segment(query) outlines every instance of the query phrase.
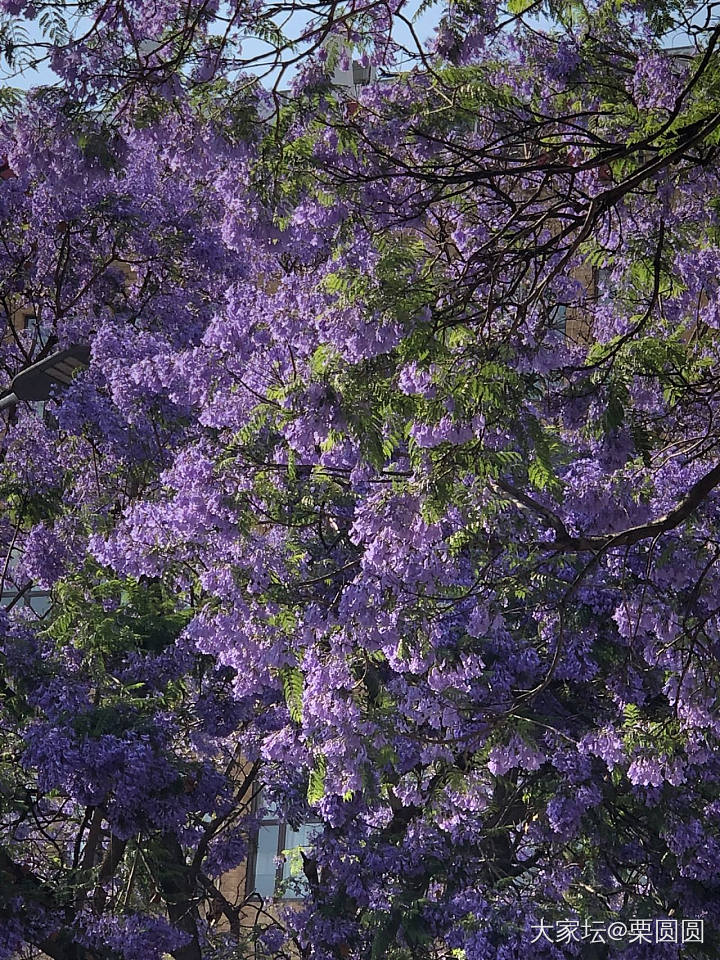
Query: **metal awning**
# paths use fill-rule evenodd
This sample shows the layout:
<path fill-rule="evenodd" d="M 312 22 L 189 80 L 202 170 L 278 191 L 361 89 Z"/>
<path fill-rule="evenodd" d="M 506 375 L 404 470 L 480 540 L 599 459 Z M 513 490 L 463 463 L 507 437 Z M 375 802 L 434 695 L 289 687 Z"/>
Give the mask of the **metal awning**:
<path fill-rule="evenodd" d="M 58 387 L 63 388 L 69 385 L 75 373 L 89 365 L 90 354 L 88 346 L 76 345 L 64 350 L 59 351 L 21 371 L 13 379 L 9 387 L 0 398 L 0 410 L 22 401 L 39 401 L 48 400 Z"/>

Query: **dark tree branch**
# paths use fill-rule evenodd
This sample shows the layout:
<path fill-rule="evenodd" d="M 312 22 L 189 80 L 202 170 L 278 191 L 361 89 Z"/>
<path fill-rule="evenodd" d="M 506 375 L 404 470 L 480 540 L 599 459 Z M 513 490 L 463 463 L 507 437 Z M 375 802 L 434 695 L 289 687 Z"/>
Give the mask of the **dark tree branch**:
<path fill-rule="evenodd" d="M 647 539 L 656 537 L 675 529 L 692 516 L 712 492 L 720 483 L 720 463 L 694 483 L 677 507 L 655 521 L 635 526 L 613 534 L 561 537 L 546 545 L 547 549 L 566 552 L 597 552 L 616 547 L 630 546 Z"/>

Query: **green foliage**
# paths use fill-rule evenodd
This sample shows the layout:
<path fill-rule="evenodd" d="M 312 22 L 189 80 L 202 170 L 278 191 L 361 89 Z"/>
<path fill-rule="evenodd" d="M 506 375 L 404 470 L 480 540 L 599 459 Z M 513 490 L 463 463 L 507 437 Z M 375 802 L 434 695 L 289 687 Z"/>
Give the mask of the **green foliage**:
<path fill-rule="evenodd" d="M 555 472 L 553 461 L 563 450 L 562 444 L 548 431 L 542 428 L 536 418 L 528 417 L 527 424 L 534 448 L 534 456 L 528 467 L 528 477 L 531 484 L 540 490 L 549 489 L 556 493 L 560 492 L 562 486 Z"/>
<path fill-rule="evenodd" d="M 67 644 L 107 657 L 131 651 L 158 653 L 174 642 L 194 612 L 189 607 L 178 609 L 178 598 L 169 596 L 159 582 L 130 579 L 104 579 L 96 569 L 90 576 L 78 574 L 57 584 L 55 588 L 55 612 L 47 631 L 61 645 Z"/>
<path fill-rule="evenodd" d="M 307 801 L 312 806 L 317 804 L 323 799 L 325 790 L 325 781 L 327 765 L 325 757 L 322 755 L 315 756 L 315 764 L 310 773 L 309 778 L 307 792 Z"/>
<path fill-rule="evenodd" d="M 295 667 L 285 667 L 280 670 L 281 679 L 286 702 L 292 720 L 296 723 L 301 723 L 302 719 L 304 684 L 304 677 L 301 671 Z"/>
<path fill-rule="evenodd" d="M 507 7 L 509 12 L 516 15 L 523 14 L 533 7 L 537 5 L 537 0 L 508 0 Z"/>
<path fill-rule="evenodd" d="M 60 503 L 60 490 L 53 490 L 28 494 L 25 485 L 11 480 L 0 487 L 0 496 L 3 496 L 3 501 L 7 515 L 13 524 L 20 528 L 35 524 L 44 520 L 56 510 Z"/>

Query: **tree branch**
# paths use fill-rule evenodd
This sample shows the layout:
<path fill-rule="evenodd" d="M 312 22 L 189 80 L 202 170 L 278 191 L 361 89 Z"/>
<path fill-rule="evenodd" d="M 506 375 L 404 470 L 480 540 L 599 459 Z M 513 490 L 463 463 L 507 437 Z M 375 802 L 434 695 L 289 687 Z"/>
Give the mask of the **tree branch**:
<path fill-rule="evenodd" d="M 672 510 L 665 515 L 651 522 L 631 527 L 617 533 L 600 535 L 561 536 L 546 545 L 547 549 L 566 552 L 595 552 L 621 546 L 629 546 L 646 539 L 653 538 L 676 528 L 691 516 L 720 483 L 720 463 L 692 485 L 692 486 L 683 500 Z"/>

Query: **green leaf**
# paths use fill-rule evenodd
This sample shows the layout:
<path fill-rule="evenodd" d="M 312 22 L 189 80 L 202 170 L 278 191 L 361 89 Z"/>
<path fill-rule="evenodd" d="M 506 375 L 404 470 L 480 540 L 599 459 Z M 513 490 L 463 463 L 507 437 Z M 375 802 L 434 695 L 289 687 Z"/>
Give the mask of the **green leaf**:
<path fill-rule="evenodd" d="M 318 803 L 323 799 L 326 773 L 326 758 L 322 755 L 318 755 L 315 761 L 315 767 L 310 773 L 307 792 L 307 800 L 310 805 L 314 805 Z"/>
<path fill-rule="evenodd" d="M 545 463 L 537 459 L 533 459 L 528 468 L 528 477 L 531 484 L 538 490 L 544 490 L 550 485 L 553 479 L 553 474 Z"/>
<path fill-rule="evenodd" d="M 507 5 L 509 13 L 516 15 L 520 15 L 528 11 L 531 7 L 535 5 L 536 0 L 509 0 Z"/>
<path fill-rule="evenodd" d="M 291 718 L 296 723 L 301 723 L 302 719 L 303 696 L 304 690 L 304 677 L 301 671 L 296 667 L 285 667 L 280 670 L 280 674 L 286 701 Z"/>

